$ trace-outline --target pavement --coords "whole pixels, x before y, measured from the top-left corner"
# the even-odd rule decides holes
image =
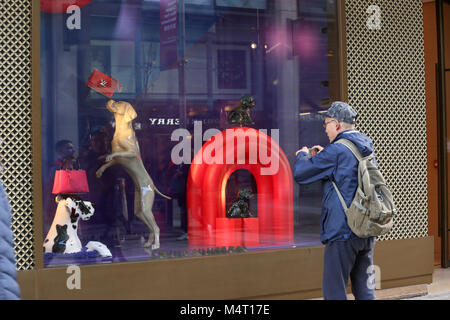
[[[450,292],[444,292],[444,293],[429,295],[418,297],[411,298],[407,299],[400,299],[403,300],[450,300]]]
[[[380,290],[376,290],[376,298],[382,300],[450,300],[450,268],[444,268],[436,267],[433,272],[432,283],[428,284],[419,285]]]
[[[413,297],[408,297],[398,299],[400,300],[450,300],[450,268],[442,269],[444,268],[435,268],[433,275],[433,282],[427,285],[427,290],[426,294],[420,295]]]
[[[376,299],[379,300],[450,300],[450,268],[444,269],[445,268],[436,267],[433,272],[432,283],[428,284],[415,285],[409,286],[386,289],[375,290]],[[354,300],[354,297],[351,293],[347,295],[347,300]],[[316,298],[310,300],[321,300],[324,298]]]

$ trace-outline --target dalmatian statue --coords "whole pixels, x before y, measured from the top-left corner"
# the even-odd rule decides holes
[[[79,219],[88,220],[93,216],[95,210],[91,202],[83,200],[73,195],[64,196],[58,195],[55,200],[58,205],[53,222],[47,235],[44,241],[44,253],[60,253],[67,254],[76,253],[82,251],[82,245],[77,233]],[[112,256],[106,246],[100,243],[94,242],[87,245],[88,251],[96,250],[102,257],[110,257]]]

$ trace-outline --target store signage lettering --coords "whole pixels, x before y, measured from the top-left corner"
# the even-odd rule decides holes
[[[66,25],[69,30],[73,30],[75,29],[80,30],[81,28],[81,12],[80,8],[76,5],[72,5],[67,8],[66,13],[68,14],[72,14],[67,18],[66,23]]]
[[[176,126],[180,125],[180,119],[178,118],[149,118],[150,124],[154,126],[160,125],[158,126],[165,125],[169,126],[172,125]],[[220,122],[219,120],[215,119],[205,119],[199,120],[191,119],[187,119],[187,124],[192,124],[198,121],[198,122],[202,122],[204,124],[219,124]]]
[[[179,125],[180,123],[178,118],[149,118],[151,125]]]
[[[206,256],[221,255],[225,254],[242,253],[247,252],[247,248],[244,246],[236,246],[238,247],[231,246],[227,247],[223,247],[204,248],[198,249],[194,249],[190,252],[187,250],[171,250],[167,251],[159,250],[157,255],[154,250],[152,253],[151,259],[159,259],[176,258],[194,256],[192,257]]]
[[[178,36],[177,32],[178,26],[178,4],[177,0],[161,0],[160,3],[160,70],[162,71],[170,69],[176,68],[176,62],[178,58],[177,48]]]

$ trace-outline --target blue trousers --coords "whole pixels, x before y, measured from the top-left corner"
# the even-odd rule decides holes
[[[341,241],[336,241],[326,244],[324,255],[324,266],[322,288],[323,296],[325,300],[346,300],[346,288],[350,276],[352,292],[356,300],[375,300],[373,268],[369,268],[373,265],[373,251],[375,243],[375,237],[364,239],[358,238]]]

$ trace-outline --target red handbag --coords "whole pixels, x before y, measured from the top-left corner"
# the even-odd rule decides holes
[[[96,69],[94,69],[87,82],[87,86],[101,94],[110,98],[111,98],[117,86],[120,93],[122,85],[119,81],[103,73]]]
[[[88,193],[89,189],[85,170],[80,169],[76,170],[63,169],[66,160],[64,160],[60,170],[56,170],[54,179],[54,183],[53,187],[52,194],[69,194]]]

